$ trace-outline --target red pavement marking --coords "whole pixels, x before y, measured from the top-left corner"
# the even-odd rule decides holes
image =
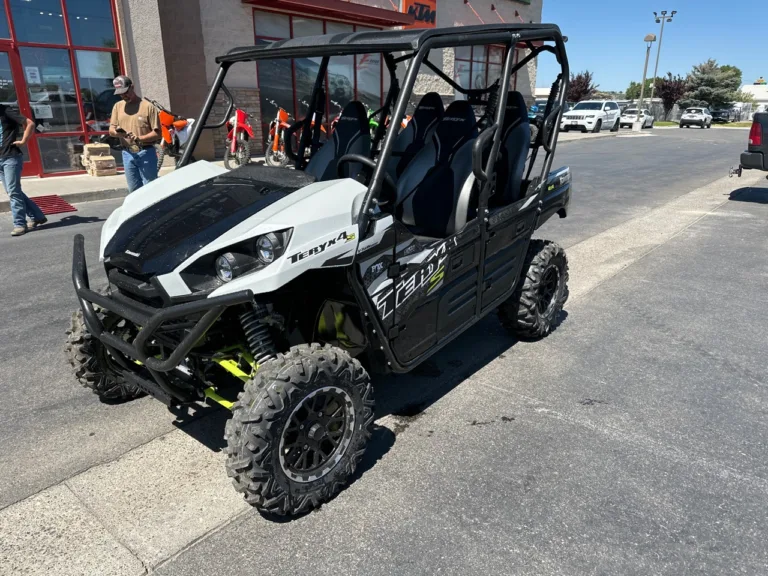
[[[32,198],[32,199],[40,208],[45,215],[48,215],[61,213],[77,211],[77,209],[57,195],[49,195],[47,196],[40,196]]]

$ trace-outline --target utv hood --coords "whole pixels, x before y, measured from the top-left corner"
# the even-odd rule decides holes
[[[252,164],[211,177],[214,166],[198,162],[168,176],[185,176],[186,183],[194,182],[170,194],[161,188],[166,177],[155,181],[129,196],[123,206],[110,216],[102,236],[102,256],[107,263],[137,274],[156,275],[168,273],[191,256],[239,224],[298,189],[313,183],[315,178],[303,172]],[[174,184],[169,177],[168,185]]]

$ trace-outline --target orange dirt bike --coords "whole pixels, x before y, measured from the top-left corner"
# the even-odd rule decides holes
[[[279,167],[285,166],[291,161],[285,150],[286,142],[286,130],[292,126],[291,115],[287,111],[272,100],[265,100],[277,109],[277,113],[274,119],[270,122],[268,139],[266,144],[265,161],[268,165]],[[295,138],[300,141],[301,133],[301,129],[296,132]],[[326,134],[326,128],[321,125],[321,133]],[[313,128],[315,124],[314,120],[311,124]],[[307,107],[308,103],[302,101]]]
[[[177,163],[184,151],[184,147],[188,139],[191,132],[191,128],[195,121],[194,119],[181,117],[173,113],[155,101],[147,98],[146,100],[153,104],[158,109],[161,128],[162,138],[160,142],[155,145],[158,159],[158,170],[162,166],[166,156],[173,158]]]

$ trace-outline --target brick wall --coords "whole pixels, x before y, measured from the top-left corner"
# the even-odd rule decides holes
[[[257,88],[231,88],[230,91],[234,98],[235,106],[241,108],[251,116],[250,121],[255,133],[255,138],[251,143],[251,153],[258,156],[262,153],[263,145],[259,92]],[[227,110],[226,99],[220,91],[209,118],[208,124],[212,124],[222,119]],[[227,132],[225,127],[213,130],[214,153],[217,158],[223,157]]]

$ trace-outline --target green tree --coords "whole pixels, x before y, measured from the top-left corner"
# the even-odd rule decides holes
[[[686,92],[680,102],[680,106],[684,108],[692,106],[706,106],[713,108],[729,107],[735,101],[741,83],[742,75],[739,69],[730,65],[720,66],[714,59],[710,59],[705,62],[694,66],[687,78]]]
[[[639,99],[641,90],[641,83],[639,82],[631,81],[629,86],[625,92],[625,97],[631,100],[635,100]],[[653,78],[647,78],[644,93],[644,97],[649,97],[653,83]]]
[[[578,102],[588,98],[596,91],[599,86],[593,83],[593,74],[587,70],[574,75],[572,72],[568,87],[567,100],[571,102]]]
[[[666,120],[674,106],[685,94],[687,84],[686,79],[679,75],[673,76],[671,72],[668,72],[666,77],[658,79],[656,86],[656,95],[662,100],[665,116]]]

